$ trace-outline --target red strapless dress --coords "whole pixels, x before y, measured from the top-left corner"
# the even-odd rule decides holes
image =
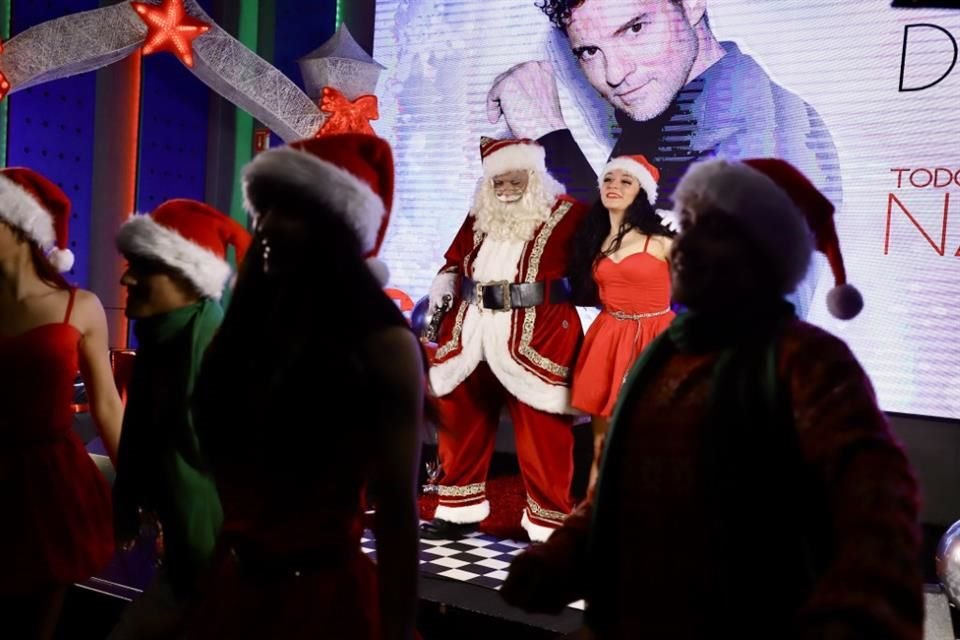
[[[588,414],[608,417],[612,414],[622,382],[642,350],[669,326],[675,315],[670,309],[670,280],[668,263],[647,252],[646,244],[643,251],[628,256],[618,263],[606,257],[600,259],[593,270],[603,309],[588,330],[574,370],[571,397],[571,406]]]
[[[113,552],[112,516],[109,486],[72,429],[73,386],[78,370],[79,331],[68,322],[74,299],[72,291],[65,321],[38,326],[19,335],[0,338],[0,511],[4,521],[0,529],[0,593],[18,593],[83,580],[98,572],[109,560]]]

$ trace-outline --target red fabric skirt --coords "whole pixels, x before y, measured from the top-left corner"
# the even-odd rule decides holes
[[[86,579],[103,568],[113,555],[113,538],[110,487],[76,436],[70,432],[48,441],[0,447],[0,512],[5,520],[0,530],[0,572],[5,577],[0,583],[0,593],[23,593],[58,585],[65,585]]]

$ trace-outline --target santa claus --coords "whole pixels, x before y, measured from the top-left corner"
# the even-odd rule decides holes
[[[544,541],[572,508],[569,492],[572,475],[572,417],[569,402],[570,370],[583,335],[578,315],[569,298],[569,284],[565,276],[571,238],[587,209],[564,194],[563,186],[546,172],[544,148],[532,140],[493,140],[485,137],[480,145],[484,177],[479,181],[470,213],[446,253],[446,262],[431,287],[430,304],[435,309],[446,299],[454,301],[440,328],[429,378],[440,416],[439,451],[443,471],[435,520],[422,526],[422,537],[455,539],[473,530],[490,513],[485,484],[501,408],[507,405],[514,425],[517,453],[528,497],[521,523],[532,541]]]

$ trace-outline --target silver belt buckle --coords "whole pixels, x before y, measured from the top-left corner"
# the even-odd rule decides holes
[[[476,283],[475,295],[478,308],[485,309],[496,312],[499,311],[512,311],[512,301],[510,297],[510,287],[512,283],[503,279],[502,281],[494,281],[483,283]],[[483,297],[483,292],[485,288],[498,287],[501,291],[502,299],[506,305],[501,309],[488,309],[484,306]]]
[[[510,294],[510,289],[511,283],[507,281],[499,281],[494,284],[497,284],[501,289],[502,300],[504,301],[504,307],[498,311],[508,311],[512,310],[512,300]]]

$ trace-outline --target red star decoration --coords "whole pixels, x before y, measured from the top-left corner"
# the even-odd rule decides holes
[[[11,86],[4,74],[0,70],[0,100],[2,100],[7,94]],[[0,53],[4,52],[3,51],[3,46],[1,41],[0,44]]]
[[[330,87],[324,87],[320,103],[320,109],[329,115],[317,133],[316,137],[330,134],[347,133],[363,133],[371,135],[376,135],[368,121],[378,119],[378,98],[373,95],[364,95],[351,102],[337,89]]]
[[[159,51],[168,51],[178,57],[188,68],[193,66],[192,40],[210,30],[210,26],[202,21],[187,15],[182,0],[164,0],[160,6],[139,2],[132,2],[131,6],[148,27],[148,32],[143,45],[144,56]]]

